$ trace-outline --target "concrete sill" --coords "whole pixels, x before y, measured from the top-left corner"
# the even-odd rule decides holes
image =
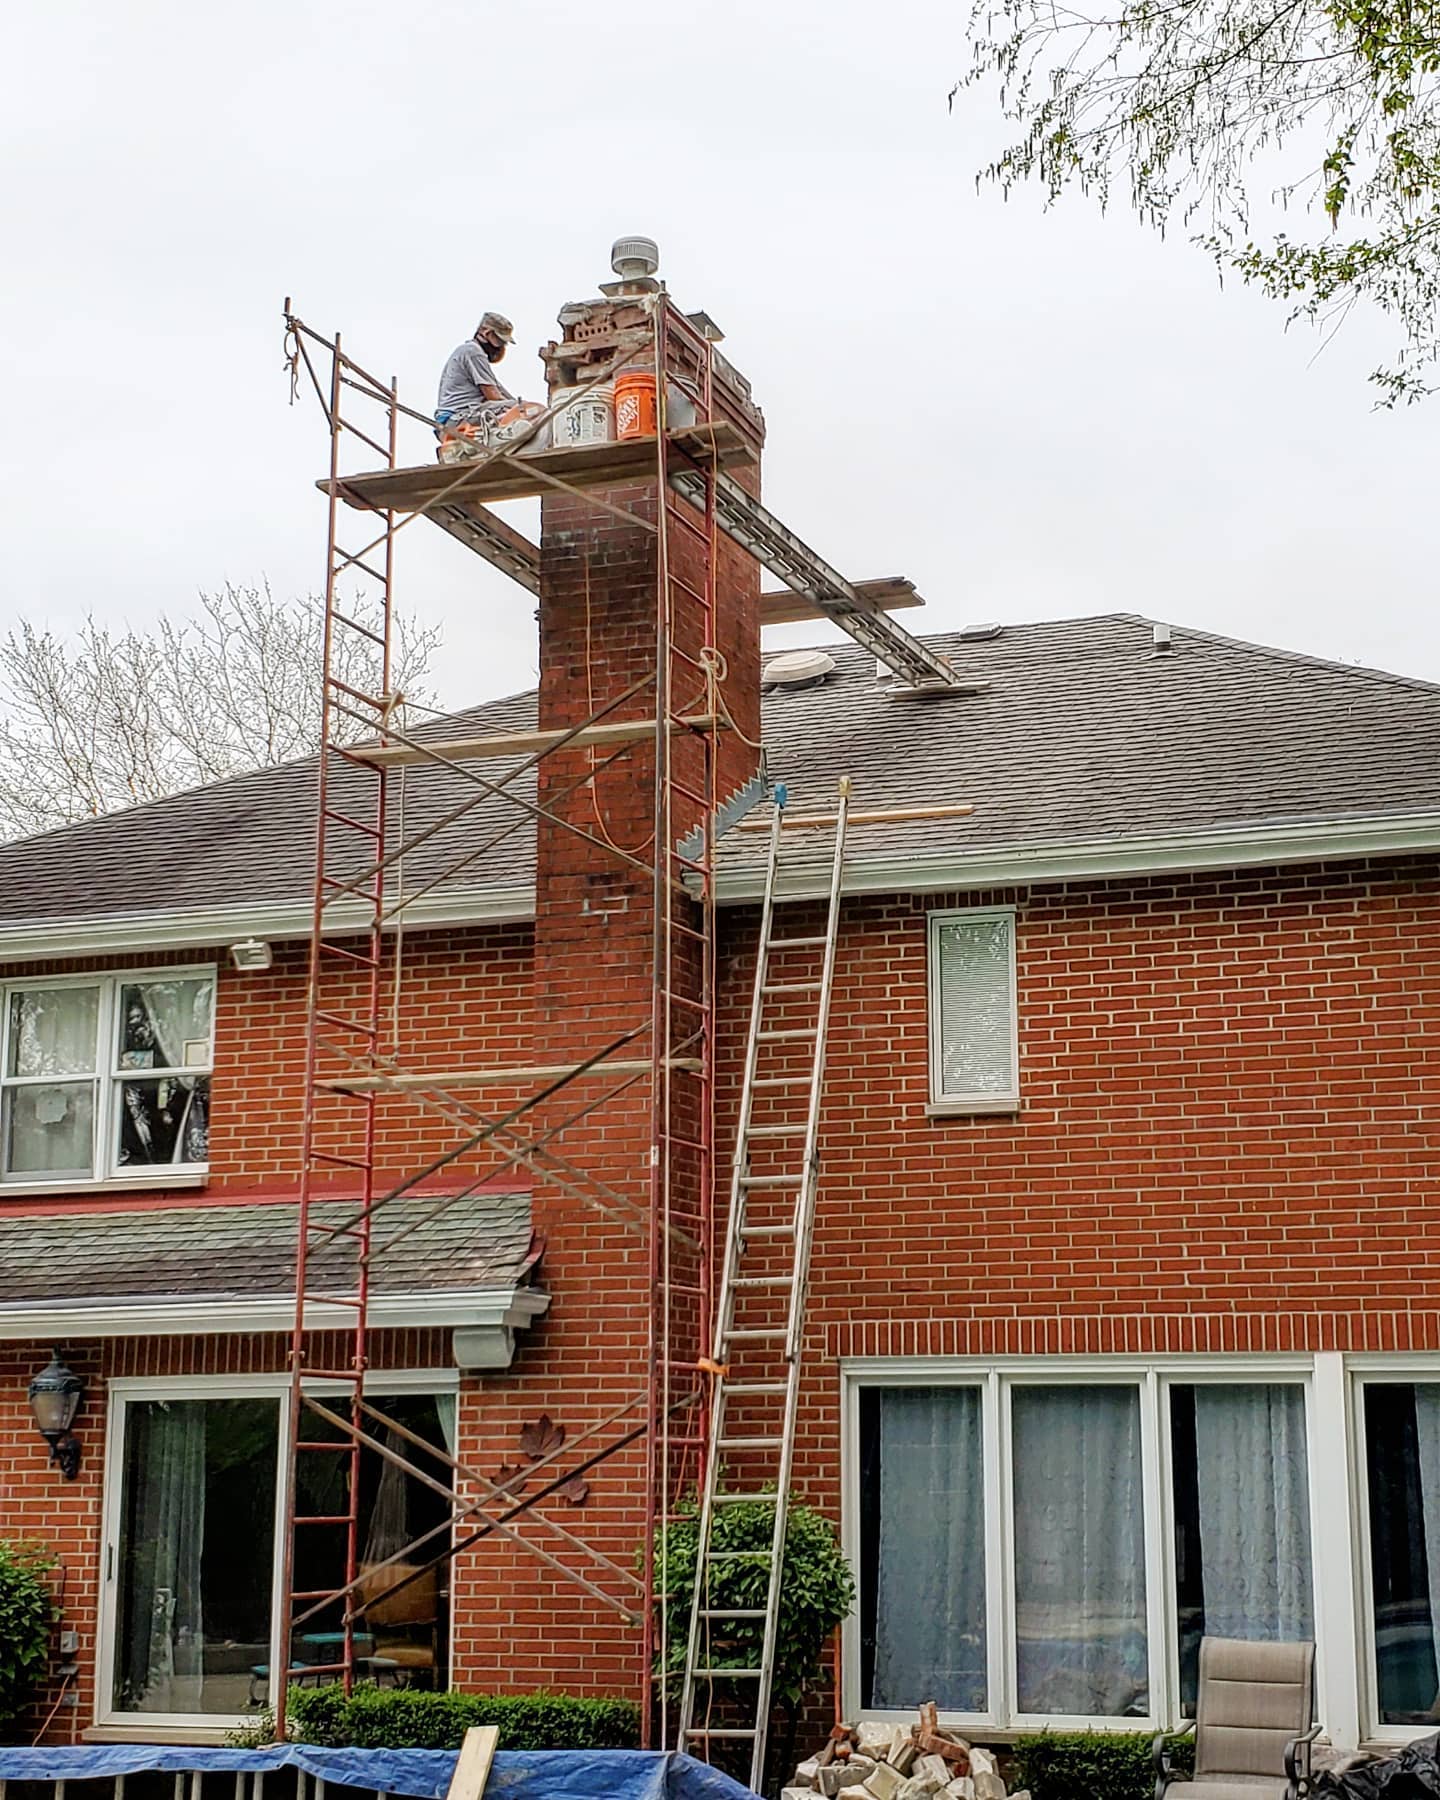
[[[202,1747],[223,1747],[227,1734],[238,1726],[252,1721],[227,1719],[213,1726],[173,1726],[115,1723],[92,1726],[80,1734],[83,1742],[122,1744],[132,1743]]]
[[[925,1103],[924,1115],[931,1118],[984,1116],[1019,1116],[1023,1109],[1021,1101],[1014,1098],[982,1099],[977,1098]]]

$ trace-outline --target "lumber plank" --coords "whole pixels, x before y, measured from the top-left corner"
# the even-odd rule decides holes
[[[654,1065],[647,1059],[608,1059],[582,1066],[574,1064],[538,1065],[514,1065],[398,1075],[358,1075],[329,1079],[318,1084],[328,1089],[359,1093],[408,1092],[589,1077],[648,1073]],[[697,1073],[702,1066],[698,1058],[669,1058],[670,1068]]]
[[[498,1743],[499,1728],[493,1725],[470,1727],[465,1732],[445,1800],[481,1800],[488,1781]]]
[[[889,612],[923,606],[927,603],[916,591],[913,583],[904,577],[889,577],[854,583],[855,592],[866,604],[866,610]],[[760,622],[762,627],[825,618],[828,614],[805,596],[788,590],[762,591],[760,598]]]
[[[356,508],[414,513],[438,499],[482,502],[539,496],[555,491],[540,475],[551,475],[576,488],[603,488],[653,480],[657,472],[657,445],[654,436],[542,451],[529,456],[514,453],[475,463],[433,464],[347,475],[339,479],[340,497]],[[715,459],[725,468],[754,461],[754,452],[734,426],[722,420],[711,424],[681,428],[669,434],[670,443],[703,463]],[[316,484],[322,491],[330,491],[327,477]]]
[[[976,810],[973,803],[945,803],[866,810],[851,810],[846,818],[849,826],[886,823],[895,823],[972,816]],[[796,815],[782,814],[781,823],[783,828],[794,829],[832,827],[838,822],[838,815],[832,812],[823,814]],[[750,818],[739,821],[736,829],[743,831],[770,831],[771,823],[769,816],[762,818]]]
[[[457,763],[493,757],[519,757],[546,752],[565,739],[565,748],[607,747],[653,739],[657,728],[652,719],[610,721],[569,733],[563,730],[541,730],[485,735],[461,739],[425,740],[425,750],[404,744],[348,747],[349,754],[380,768],[434,763],[437,757]],[[712,714],[687,714],[672,730],[706,731],[726,723]]]

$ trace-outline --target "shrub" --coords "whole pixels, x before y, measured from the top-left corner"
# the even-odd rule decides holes
[[[819,1671],[821,1655],[831,1632],[852,1612],[855,1596],[854,1580],[830,1521],[809,1507],[792,1501],[788,1508],[773,1687],[774,1697],[794,1709]],[[666,1641],[661,1668],[673,1676],[683,1672],[695,1582],[699,1532],[698,1515],[676,1518],[655,1548],[656,1586],[668,1600]],[[758,1501],[716,1508],[712,1529],[712,1547],[729,1552],[770,1550],[774,1528],[774,1502]],[[757,1556],[752,1560],[743,1557],[714,1566],[708,1601],[712,1607],[755,1608],[766,1604],[769,1558]],[[713,1626],[708,1661],[710,1667],[757,1667],[760,1663],[763,1620],[735,1620],[724,1623],[723,1635]]]
[[[50,1634],[57,1612],[47,1577],[55,1565],[51,1557],[34,1544],[0,1542],[0,1726],[10,1723],[23,1709],[47,1666]]]
[[[324,1747],[458,1749],[468,1727],[497,1725],[501,1750],[602,1749],[635,1747],[639,1740],[638,1708],[629,1701],[540,1692],[522,1695],[490,1695],[381,1687],[368,1683],[357,1684],[348,1700],[339,1683],[315,1688],[293,1687],[288,1696],[288,1734],[292,1740]],[[253,1745],[274,1739],[274,1715],[268,1715],[230,1735],[229,1742]]]
[[[1029,1789],[1033,1800],[1074,1800],[1077,1795],[1087,1800],[1152,1800],[1155,1781],[1151,1752],[1153,1733],[1118,1733],[1105,1732],[1047,1733],[1019,1737],[1014,1746],[1013,1789]],[[1178,1779],[1184,1779],[1193,1761],[1193,1738],[1174,1740],[1172,1757]]]

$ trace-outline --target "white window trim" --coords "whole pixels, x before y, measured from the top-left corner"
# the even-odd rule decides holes
[[[1406,1725],[1380,1722],[1378,1660],[1370,1538],[1370,1518],[1363,1390],[1364,1386],[1440,1382],[1440,1354],[1384,1357],[1372,1354],[1347,1358],[1349,1408],[1354,1453],[1350,1466],[1350,1496],[1356,1524],[1355,1586],[1360,1669],[1360,1697],[1368,1742],[1393,1748],[1435,1734],[1436,1724]]]
[[[96,1093],[91,1165],[88,1173],[58,1172],[52,1176],[38,1176],[29,1170],[10,1177],[3,1170],[3,1150],[0,1146],[0,1201],[7,1195],[107,1191],[111,1189],[203,1185],[210,1163],[167,1163],[142,1168],[119,1164],[116,1096],[123,1079],[143,1079],[145,1071],[120,1071],[117,1066],[118,995],[123,984],[208,977],[212,984],[210,1055],[206,1065],[171,1072],[214,1079],[215,1015],[218,1002],[218,967],[213,962],[139,967],[12,979],[0,983],[0,1072],[9,1066],[10,996],[16,992],[98,987],[97,1054],[93,1075],[74,1077],[75,1082],[93,1080]],[[43,1078],[12,1079],[0,1073],[0,1085],[45,1085]],[[68,1079],[61,1076],[48,1079],[58,1085]]]
[[[194,1742],[198,1732],[219,1741],[225,1732],[254,1722],[255,1713],[225,1714],[126,1712],[112,1706],[117,1627],[119,1549],[124,1468],[125,1408],[136,1399],[253,1398],[277,1400],[277,1470],[271,1603],[272,1623],[268,1659],[271,1670],[280,1667],[283,1539],[289,1479],[286,1445],[288,1377],[280,1372],[248,1375],[204,1375],[114,1378],[108,1383],[102,1529],[98,1577],[100,1593],[94,1723],[97,1731],[136,1729],[183,1732]],[[377,1371],[367,1375],[366,1390],[374,1396],[408,1393],[459,1394],[459,1373],[453,1368]],[[318,1379],[306,1384],[317,1392],[348,1392],[347,1383]],[[447,1688],[453,1681],[454,1629],[448,1635]]]
[[[933,910],[927,916],[927,974],[929,1058],[929,1097],[926,1112],[934,1117],[949,1114],[1014,1113],[1020,1107],[1019,1023],[1018,996],[1018,914],[1015,906],[990,906]],[[945,925],[956,921],[1004,917],[1010,922],[1010,998],[1012,1086],[1003,1093],[952,1094],[944,1092],[941,1005],[941,967],[940,932]]]
[[[1137,1357],[853,1358],[841,1362],[842,1476],[841,1538],[852,1567],[860,1570],[859,1397],[863,1387],[969,1385],[983,1388],[982,1435],[986,1533],[987,1639],[990,1709],[986,1714],[944,1713],[941,1720],[959,1730],[1013,1735],[1050,1730],[1138,1732],[1180,1728],[1180,1695],[1174,1585],[1168,1394],[1171,1385],[1273,1381],[1303,1386],[1311,1504],[1313,1605],[1317,1637],[1317,1712],[1332,1742],[1354,1745],[1358,1720],[1353,1677],[1358,1649],[1351,1620],[1327,1598],[1320,1559],[1323,1549],[1344,1541],[1347,1566],[1354,1565],[1348,1504],[1335,1505],[1336,1481],[1323,1479],[1333,1453],[1334,1408],[1317,1403],[1321,1359],[1307,1354],[1253,1357]],[[1146,1512],[1146,1584],[1150,1709],[1145,1718],[1092,1718],[1022,1714],[1015,1709],[1015,1669],[1011,1459],[1003,1450],[1009,1441],[1009,1396],[1016,1381],[1049,1385],[1111,1383],[1138,1385],[1142,1424],[1141,1475]],[[842,1629],[842,1687],[844,1716],[908,1720],[904,1711],[861,1707],[859,1607]],[[1347,1622],[1351,1632],[1335,1644]]]

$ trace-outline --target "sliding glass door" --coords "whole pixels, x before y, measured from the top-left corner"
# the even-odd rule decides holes
[[[107,1483],[103,1717],[182,1723],[241,1719],[271,1703],[283,1526],[284,1416],[289,1402],[280,1376],[116,1383]],[[444,1688],[449,1664],[449,1568],[442,1556],[452,1517],[444,1495],[456,1433],[456,1395],[437,1385],[370,1393],[378,1449],[365,1447],[360,1462],[359,1586],[355,1643],[359,1675],[388,1686]],[[298,1621],[289,1655],[290,1680],[324,1682],[342,1653],[344,1610],[333,1604]],[[334,1589],[344,1581],[343,1534],[318,1527],[299,1534],[295,1583],[300,1590]],[[344,1457],[306,1457],[298,1511],[307,1516],[332,1516],[344,1510]],[[306,1424],[307,1437],[317,1442],[340,1434],[317,1413]],[[434,1486],[404,1470],[398,1458],[421,1464]]]
[[[277,1398],[177,1398],[135,1401],[125,1407],[119,1539],[112,1547],[117,1594],[111,1700],[114,1711],[181,1715],[240,1714],[249,1704],[257,1668],[269,1663],[275,1552],[280,1406]]]

